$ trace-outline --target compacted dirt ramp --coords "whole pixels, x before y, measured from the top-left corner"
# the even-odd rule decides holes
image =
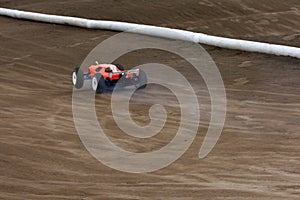
[[[200,110],[201,118],[197,135],[192,145],[180,159],[163,169],[149,173],[132,174],[115,170],[104,165],[96,159],[86,150],[77,133],[73,120],[71,75],[73,68],[80,65],[91,50],[102,41],[116,34],[115,32],[100,30],[88,30],[66,26],[32,22],[0,17],[0,105],[0,198],[5,199],[254,199],[297,199],[300,195],[300,149],[299,145],[300,133],[300,60],[293,58],[228,50],[207,46],[203,46],[214,60],[218,67],[224,82],[227,98],[227,116],[222,134],[212,152],[203,159],[199,159],[198,153],[208,127],[210,116],[210,97],[204,82],[180,57],[156,50],[137,51],[117,60],[125,66],[134,66],[151,62],[162,63],[173,67],[190,78],[191,84],[195,89],[201,100]],[[300,4],[298,0],[278,1],[239,0],[219,1],[106,1],[62,1],[58,0],[46,2],[32,0],[18,1],[10,1],[0,0],[0,7],[53,14],[73,16],[95,19],[115,20],[177,28],[221,36],[295,46],[300,48]],[[121,132],[113,120],[110,108],[111,92],[96,95],[96,108],[99,122],[106,131],[110,139],[121,147],[133,152],[147,152],[164,147],[175,135],[180,113],[177,100],[170,90],[156,85],[148,85],[145,89],[137,92],[133,95],[130,106],[131,117],[139,124],[146,125],[150,120],[148,115],[150,106],[154,104],[164,104],[168,115],[167,122],[159,135],[148,139],[133,138]]]

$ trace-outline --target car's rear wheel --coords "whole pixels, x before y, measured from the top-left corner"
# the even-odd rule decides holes
[[[78,89],[82,88],[84,81],[84,76],[83,71],[79,68],[75,68],[72,73],[72,82],[74,87]]]
[[[135,85],[137,89],[142,89],[146,88],[147,84],[147,76],[145,72],[141,69],[139,69],[138,83]]]
[[[98,93],[103,93],[106,87],[104,78],[103,77],[101,74],[95,74],[95,75],[92,79],[92,90]]]
[[[114,65],[119,69],[119,70],[124,71],[124,69],[123,65],[119,64]]]

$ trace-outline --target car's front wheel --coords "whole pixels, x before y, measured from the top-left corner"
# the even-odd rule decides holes
[[[72,73],[72,82],[74,87],[78,89],[82,88],[84,81],[84,76],[83,71],[79,68],[75,68]]]
[[[105,81],[102,75],[100,74],[95,74],[95,75],[92,79],[92,90],[98,93],[103,93],[105,89]]]

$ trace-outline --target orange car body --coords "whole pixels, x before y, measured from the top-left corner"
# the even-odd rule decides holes
[[[124,70],[123,66],[119,64],[113,65],[115,64],[100,64],[96,63],[95,65],[89,65],[87,74],[83,72],[80,68],[74,68],[72,75],[72,82],[74,86],[78,89],[82,88],[84,84],[84,81],[91,81],[91,88],[101,94],[104,90],[114,87],[118,84],[118,87],[134,86],[139,89],[147,87],[147,77],[145,73],[142,69],[136,69]]]
[[[98,64],[96,65],[90,65],[92,66],[88,67],[89,73],[90,78],[92,78],[96,75],[94,74],[100,74],[103,76],[104,80],[117,81],[125,74],[126,74],[126,78],[132,78],[133,76],[137,76],[139,75],[138,70],[130,70],[125,73],[126,72],[119,69],[119,68],[112,64]],[[110,70],[107,70],[108,69]]]

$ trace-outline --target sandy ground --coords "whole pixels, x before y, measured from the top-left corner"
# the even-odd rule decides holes
[[[299,145],[300,133],[300,61],[292,58],[227,50],[211,47],[205,47],[217,64],[223,78],[228,98],[227,115],[224,130],[215,148],[205,159],[198,159],[198,153],[207,129],[210,107],[209,97],[205,85],[196,80],[200,77],[191,77],[191,83],[196,89],[201,100],[201,121],[196,139],[187,152],[173,164],[159,171],[145,174],[129,174],[108,168],[91,156],[81,142],[74,126],[72,111],[72,88],[70,76],[74,66],[79,66],[87,54],[100,42],[117,33],[108,31],[85,30],[79,28],[16,20],[0,16],[0,106],[0,198],[7,199],[208,199],[297,199],[300,195],[300,149]],[[281,1],[277,0],[261,1],[256,0],[188,1],[100,1],[91,0],[57,1],[42,2],[35,0],[14,1],[0,0],[0,7],[4,7],[64,15],[69,15],[89,18],[125,21],[179,28],[223,36],[292,45],[300,48],[300,4],[298,0]],[[179,108],[167,106],[168,112],[172,114],[161,134],[148,141],[133,139],[121,134],[112,119],[111,113],[108,108],[111,94],[96,95],[98,114],[100,123],[109,130],[109,137],[120,146],[136,152],[144,152],[164,146],[174,135],[174,128],[178,127]],[[155,51],[130,54],[124,61],[125,65],[132,66],[151,61],[163,63],[179,68],[188,75],[192,75],[181,59]],[[139,102],[139,92],[132,101],[132,117],[139,123],[147,123],[149,104],[154,103],[150,98],[147,105]],[[166,97],[175,101],[168,90],[155,86],[151,86],[140,92],[141,96],[152,95],[156,102],[164,103]]]

